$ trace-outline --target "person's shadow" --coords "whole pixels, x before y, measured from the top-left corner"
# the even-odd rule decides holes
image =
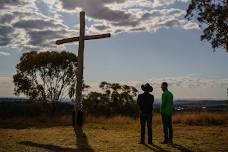
[[[33,147],[37,147],[46,149],[50,151],[57,152],[94,152],[94,151],[90,145],[88,144],[88,140],[86,135],[81,127],[78,127],[74,129],[76,136],[76,144],[77,148],[71,148],[63,147],[55,145],[49,144],[43,144],[37,143],[30,141],[24,141],[18,143],[20,144]]]
[[[177,149],[181,151],[182,152],[194,152],[192,150],[188,149],[185,147],[181,145],[176,144],[172,144],[172,147]]]
[[[166,150],[154,144],[150,145],[152,146],[146,145],[145,146],[155,152],[171,152],[168,150]],[[188,149],[185,147],[181,145],[175,144],[171,144],[171,148],[172,147],[182,152],[194,152],[192,150]]]
[[[171,152],[169,151],[168,151],[154,144],[150,145],[150,146],[145,144],[144,146],[150,149],[155,152]]]

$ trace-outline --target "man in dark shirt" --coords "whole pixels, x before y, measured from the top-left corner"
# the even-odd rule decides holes
[[[140,109],[140,117],[141,131],[141,135],[140,144],[144,144],[145,142],[145,124],[147,124],[148,134],[148,144],[152,144],[152,114],[153,110],[154,96],[149,93],[153,91],[152,85],[151,87],[150,84],[146,83],[146,84],[141,86],[141,89],[145,92],[143,93],[138,95],[137,104],[139,105]]]

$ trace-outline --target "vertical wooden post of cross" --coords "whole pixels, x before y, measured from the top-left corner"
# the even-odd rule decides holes
[[[77,77],[76,91],[75,108],[74,106],[75,112],[75,127],[77,127],[77,112],[82,109],[83,104],[82,103],[82,98],[83,80],[83,75],[84,57],[84,46],[85,28],[85,12],[83,11],[81,12],[80,13],[80,34],[79,39],[78,56],[78,64]]]

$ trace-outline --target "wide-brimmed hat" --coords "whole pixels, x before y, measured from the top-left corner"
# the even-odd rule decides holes
[[[144,85],[145,84],[141,85],[141,89],[145,92],[152,92],[153,91],[153,87],[148,83],[147,83]]]

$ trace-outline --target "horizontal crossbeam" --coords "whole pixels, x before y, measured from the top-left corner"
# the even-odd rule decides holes
[[[85,35],[84,40],[89,40],[98,39],[111,37],[111,34],[109,33],[107,34],[93,35],[86,36]],[[73,38],[69,38],[58,40],[56,42],[57,46],[58,45],[66,43],[79,41],[79,37],[71,37]]]

